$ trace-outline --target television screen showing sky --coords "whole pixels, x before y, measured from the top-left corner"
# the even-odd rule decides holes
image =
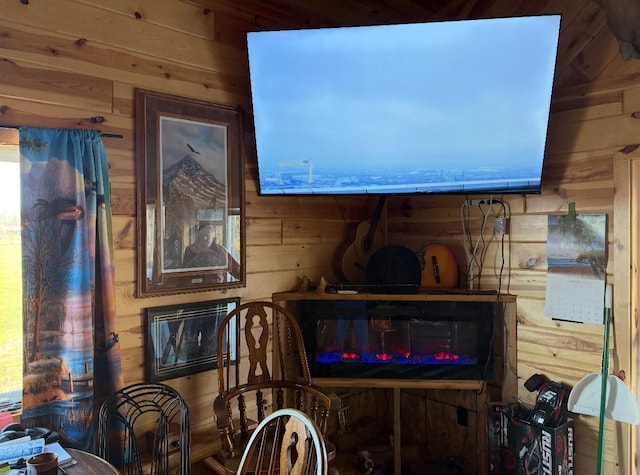
[[[257,32],[248,34],[249,60],[261,193],[308,193],[453,192],[510,188],[518,192],[523,183],[529,191],[539,188],[556,57],[560,18],[557,14],[543,16],[343,28]]]

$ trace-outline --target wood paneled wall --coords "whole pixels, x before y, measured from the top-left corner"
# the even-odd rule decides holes
[[[293,289],[304,275],[317,282],[322,275],[332,280],[332,256],[345,235],[345,222],[368,220],[375,206],[375,199],[257,197],[257,175],[251,125],[245,32],[256,28],[258,15],[250,15],[226,2],[211,2],[206,10],[193,2],[138,0],[32,0],[28,2],[0,0],[0,124],[54,127],[86,127],[123,135],[123,139],[105,138],[111,173],[115,233],[118,325],[126,383],[144,379],[143,314],[144,308],[239,295],[243,300],[270,299],[272,293]],[[634,155],[621,152],[640,142],[640,123],[630,115],[640,109],[640,60],[621,61],[616,41],[606,28],[606,17],[599,2],[587,0],[576,2],[544,2],[546,12],[561,12],[565,15],[548,144],[543,193],[538,196],[501,197],[509,206],[509,224],[501,289],[518,296],[518,374],[522,381],[536,371],[570,386],[588,373],[599,371],[603,328],[599,325],[583,325],[549,320],[544,314],[546,271],[546,215],[567,212],[567,204],[575,201],[577,213],[607,213],[609,220],[609,279],[628,274],[631,263],[623,260],[618,269],[614,256],[629,245],[628,229],[614,229],[614,204],[616,213],[631,215],[630,201],[614,197],[621,190],[629,190],[628,173],[614,173],[614,158],[625,163]],[[135,299],[135,174],[133,92],[136,87],[245,108],[247,118],[246,206],[247,286],[241,289],[145,299]],[[463,197],[414,197],[389,199],[386,212],[388,242],[416,250],[432,241],[443,241],[453,246],[463,269],[466,265],[460,214]],[[206,372],[170,382],[187,397],[195,425],[213,423],[211,407],[216,385],[214,372]],[[631,473],[630,430],[621,424],[607,423],[606,473]],[[631,364],[634,323],[627,305],[616,306],[614,369],[636,376]],[[576,473],[592,473],[597,439],[597,418],[581,416],[577,422]],[[489,243],[480,288],[497,289],[503,247],[496,239]],[[520,386],[520,399],[532,403],[534,397]],[[632,300],[627,288],[626,294],[615,293],[620,303]],[[479,231],[480,215],[473,215],[472,230]],[[494,15],[505,2],[486,2],[494,4]],[[615,222],[625,223],[623,216],[617,215]]]
[[[358,221],[366,219],[370,200],[324,198],[305,200],[293,198],[257,198],[257,173],[253,145],[245,32],[253,27],[250,22],[180,1],[112,1],[57,0],[53,2],[27,2],[0,0],[0,125],[22,125],[69,128],[95,128],[109,134],[121,134],[123,138],[104,138],[110,166],[115,247],[118,325],[125,383],[144,380],[144,308],[236,296],[244,300],[271,299],[272,293],[295,288],[305,275],[316,281],[323,275],[330,276],[332,256],[345,234],[343,220]],[[244,108],[248,125],[246,174],[247,286],[240,289],[141,299],[135,298],[136,241],[135,176],[133,93],[136,87],[223,104],[238,105]],[[212,403],[218,386],[214,371],[170,381],[176,388],[187,395],[195,424],[213,424]]]

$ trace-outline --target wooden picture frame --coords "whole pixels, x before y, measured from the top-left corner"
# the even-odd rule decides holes
[[[244,222],[244,159],[241,109],[137,89],[135,99],[137,213],[137,297],[145,297],[246,286]]]
[[[220,324],[225,317],[241,303],[239,297],[202,302],[149,308],[145,312],[146,325],[145,342],[145,378],[147,382],[157,382],[217,368],[217,335]],[[237,324],[228,326],[238,331]],[[225,337],[235,339],[236,335],[228,335]],[[234,354],[228,359],[234,361]]]

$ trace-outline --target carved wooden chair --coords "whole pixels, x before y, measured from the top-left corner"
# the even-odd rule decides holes
[[[189,410],[185,401],[175,389],[160,383],[136,383],[119,390],[108,398],[100,407],[98,430],[98,447],[97,454],[117,467],[123,475],[143,475],[143,466],[149,466],[150,475],[167,475],[170,471],[170,458],[179,457],[178,465],[181,475],[191,475]],[[180,435],[174,440],[173,432]]]
[[[252,434],[241,459],[237,473],[239,475],[251,474],[278,475],[302,474],[309,475],[327,475],[328,469],[327,454],[324,439],[314,422],[303,412],[293,409],[281,409],[266,417],[258,426]]]
[[[293,408],[305,412],[315,423],[324,437],[330,417],[341,407],[340,398],[334,393],[312,385],[309,368],[300,328],[294,316],[284,307],[265,301],[255,301],[239,305],[220,324],[217,341],[218,375],[219,393],[214,402],[213,409],[222,444],[221,453],[207,459],[205,464],[221,475],[236,472],[242,454],[253,429],[271,412],[284,408]]]

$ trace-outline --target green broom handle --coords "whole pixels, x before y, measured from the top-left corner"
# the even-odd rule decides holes
[[[604,437],[605,413],[607,398],[608,371],[609,357],[609,336],[612,301],[612,288],[610,284],[606,286],[605,297],[605,303],[604,316],[605,322],[602,361],[601,391],[600,404],[598,440],[598,451],[596,475],[603,475]]]

